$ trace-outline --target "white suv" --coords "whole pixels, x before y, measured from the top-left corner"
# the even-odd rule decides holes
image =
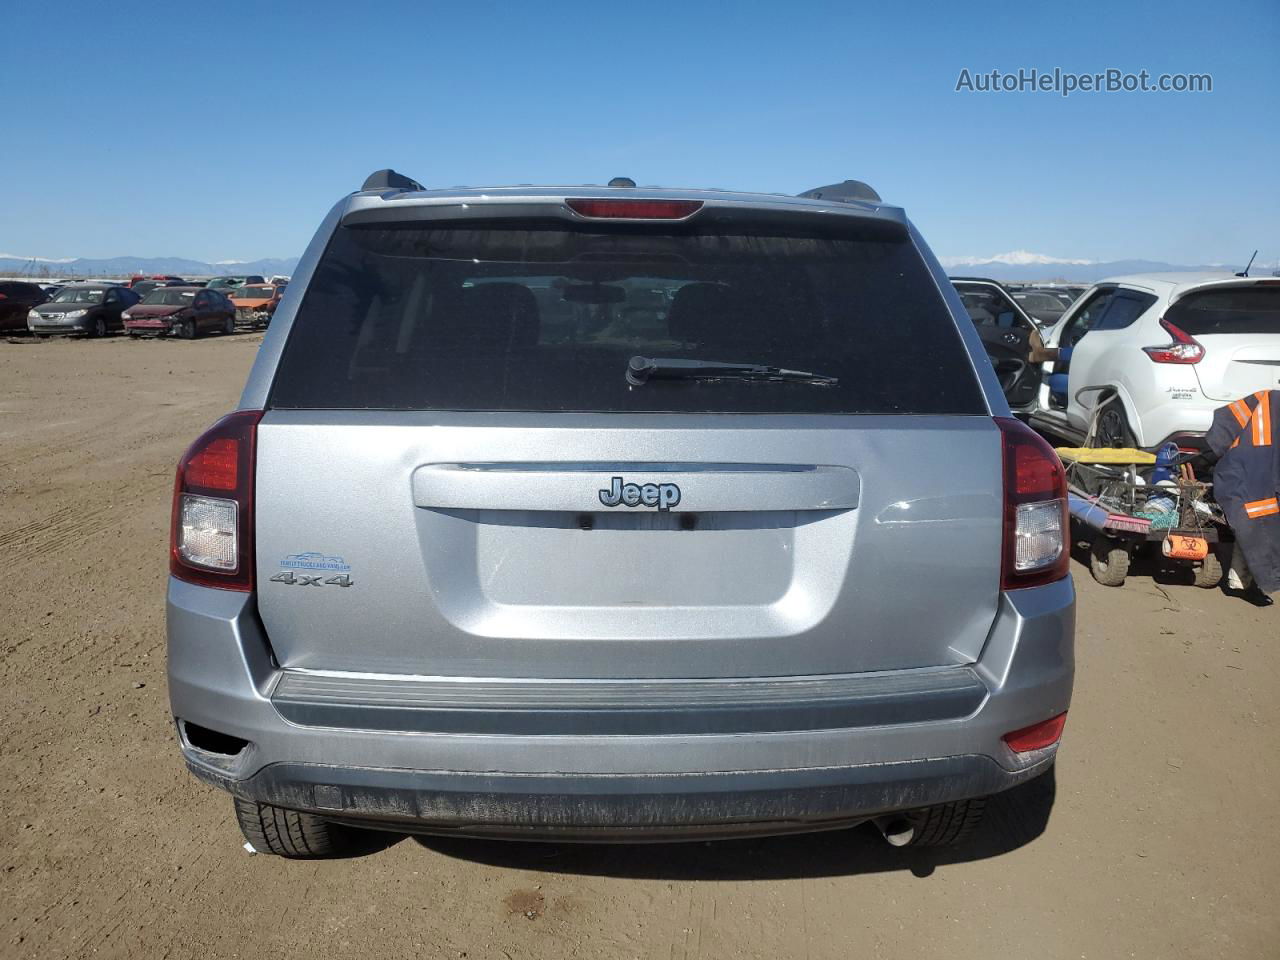
[[[1280,278],[1248,278],[1226,273],[1156,273],[1115,278],[1098,283],[1077,300],[1045,338],[1045,347],[1057,348],[1057,359],[1044,363],[1038,401],[1029,418],[1034,427],[1079,442],[1083,440],[1096,409],[1098,413],[1097,442],[1104,446],[1136,446],[1153,450],[1171,440],[1186,448],[1201,449],[1215,408],[1256,391],[1280,387]]]

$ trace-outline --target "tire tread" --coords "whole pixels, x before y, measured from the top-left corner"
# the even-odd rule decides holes
[[[289,810],[269,804],[235,798],[234,804],[237,821],[246,839],[259,852],[295,859],[315,859],[342,855],[345,848],[345,832],[339,827],[312,814]]]
[[[917,847],[951,846],[962,842],[971,836],[982,821],[986,810],[987,798],[981,797],[941,804],[918,811],[915,817],[915,832],[909,845]]]

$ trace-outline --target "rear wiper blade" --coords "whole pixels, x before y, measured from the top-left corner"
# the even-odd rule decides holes
[[[633,386],[640,386],[652,379],[694,379],[707,380],[726,379],[799,382],[823,386],[833,386],[839,383],[839,378],[806,371],[791,370],[765,364],[730,362],[690,359],[652,358],[633,356],[629,361],[626,373],[626,381]]]

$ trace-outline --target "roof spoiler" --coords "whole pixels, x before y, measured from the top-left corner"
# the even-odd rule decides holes
[[[399,191],[421,191],[425,189],[420,183],[389,168],[374,171],[367,177],[362,186],[361,191],[376,191],[383,192],[392,190]]]
[[[877,203],[882,202],[881,197],[871,186],[864,182],[856,180],[846,180],[840,183],[814,188],[799,194],[799,198],[845,202],[852,201],[861,201]]]

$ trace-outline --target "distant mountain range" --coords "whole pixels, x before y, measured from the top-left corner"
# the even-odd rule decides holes
[[[1060,258],[1020,250],[988,257],[945,257],[940,260],[950,276],[974,275],[1012,282],[1061,282],[1092,283],[1108,277],[1134,273],[1218,271],[1239,272],[1244,264],[1182,265],[1140,259],[1105,261]],[[88,258],[51,259],[0,254],[0,276],[99,277],[112,277],[136,274],[171,274],[186,278],[231,274],[292,275],[299,258],[267,258],[249,261],[206,262],[174,257],[143,258],[126,256],[100,259]],[[1280,261],[1253,264],[1251,276],[1269,276],[1280,267]]]
[[[1055,282],[1094,283],[1109,277],[1139,273],[1164,272],[1238,272],[1244,269],[1244,264],[1183,265],[1141,259],[1102,261],[1058,258],[1026,251],[1014,251],[985,258],[969,257],[939,258],[950,276],[981,276],[1007,282]],[[1250,270],[1250,276],[1270,276],[1280,265],[1276,261],[1255,262]]]
[[[0,254],[0,276],[93,277],[113,277],[137,274],[151,275],[155,274],[176,275],[185,278],[234,274],[279,275],[292,275],[299,258],[266,258],[248,261],[235,261],[207,262],[175,257],[144,258],[127,256],[97,259],[93,258],[49,259]]]

